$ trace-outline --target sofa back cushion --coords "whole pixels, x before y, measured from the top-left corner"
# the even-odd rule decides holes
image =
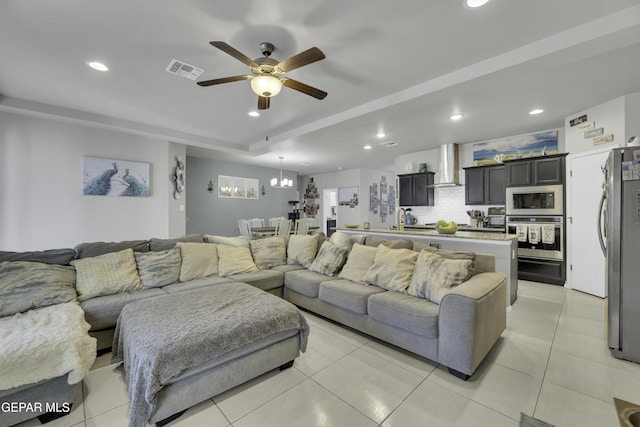
[[[179,279],[182,282],[218,274],[218,258],[217,245],[208,243],[183,242],[179,242],[175,244],[179,248],[181,257],[181,263]]]
[[[205,240],[210,243],[229,245],[231,246],[240,247],[250,248],[250,239],[245,236],[238,236],[232,237],[212,235],[205,235]]]
[[[337,231],[330,236],[329,241],[332,243],[339,246],[346,247],[350,251],[355,243],[361,244],[365,241],[366,235],[355,235]]]
[[[159,287],[165,286],[179,281],[181,262],[180,250],[174,247],[163,251],[141,252],[135,252],[134,254],[142,286],[146,288]]]
[[[299,264],[308,269],[315,258],[318,248],[318,241],[319,237],[316,235],[292,235],[289,239],[287,250],[287,264]]]
[[[77,259],[71,262],[76,271],[76,289],[81,301],[99,296],[108,295],[134,290],[141,289],[142,285],[138,274],[133,250],[130,248],[124,250],[81,259]]]
[[[258,269],[254,262],[249,248],[226,245],[219,244],[221,245],[217,245],[219,261],[218,267],[220,276],[224,277],[236,274],[253,272],[258,271]]]
[[[287,240],[283,237],[270,237],[262,239],[254,239],[250,241],[251,252],[254,261],[257,267],[262,270],[271,268],[277,266],[283,265],[287,263],[287,255],[286,251],[287,247]]]
[[[364,284],[366,283],[364,279],[366,274],[373,264],[377,252],[377,248],[354,243],[345,264],[340,272],[338,277],[341,279],[345,279]]]
[[[334,244],[329,241],[325,241],[320,248],[317,255],[309,267],[309,270],[330,276],[334,276],[340,269],[346,260],[348,249],[347,247],[339,246]]]
[[[408,290],[409,295],[421,298],[425,298],[434,303],[439,304],[442,298],[454,287],[470,279],[475,273],[475,254],[465,252],[439,251],[435,252],[423,250],[418,257],[410,284]]]
[[[167,239],[153,238],[149,240],[149,249],[152,251],[161,251],[170,249],[175,247],[176,243],[181,242],[186,242],[203,243],[204,241],[203,236],[199,234],[191,234],[180,237],[171,239]]]
[[[93,257],[109,253],[118,252],[129,248],[137,252],[145,252],[149,251],[149,242],[146,240],[131,240],[133,241],[109,242],[91,242],[78,244],[74,249],[75,251],[75,258],[78,259]]]
[[[404,292],[409,285],[418,254],[410,249],[391,249],[381,244],[377,249],[374,263],[367,272],[364,278],[365,282],[391,291]]]
[[[21,261],[7,262],[0,262],[0,317],[9,316],[29,310],[72,301],[77,298],[75,287],[75,272],[73,267],[35,262]]]
[[[19,261],[38,262],[48,264],[69,265],[70,261],[74,259],[75,255],[74,249],[68,248],[64,248],[60,249],[53,249],[40,251],[16,252],[0,251],[0,262],[5,261]]]

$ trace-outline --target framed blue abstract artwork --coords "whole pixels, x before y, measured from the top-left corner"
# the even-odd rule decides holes
[[[83,195],[114,196],[143,197],[150,197],[150,164],[148,163],[119,160],[91,157],[83,157],[83,177],[82,181],[83,189]]]

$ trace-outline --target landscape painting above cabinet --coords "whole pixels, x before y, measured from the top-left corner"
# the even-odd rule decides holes
[[[503,161],[536,157],[558,154],[558,130],[533,133],[503,138],[473,144],[473,160],[475,166],[482,166],[502,163]]]

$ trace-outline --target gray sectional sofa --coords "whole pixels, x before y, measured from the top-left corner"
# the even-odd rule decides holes
[[[454,375],[466,379],[473,373],[506,327],[506,275],[493,271],[495,262],[492,255],[447,253],[406,241],[383,241],[379,239],[335,233],[330,240],[323,236],[293,236],[289,239],[272,238],[253,241],[215,236],[190,235],[175,239],[154,239],[106,243],[102,242],[82,243],[73,248],[29,253],[0,252],[0,263],[23,261],[75,266],[77,273],[77,294],[91,337],[95,338],[97,351],[104,352],[111,348],[117,319],[124,305],[147,298],[227,283],[244,282],[281,297],[298,306],[442,364]],[[80,287],[82,260],[93,260],[107,254],[121,254],[130,250],[135,254],[139,276],[143,286],[111,292],[96,278],[97,291]],[[51,401],[53,396],[62,396],[65,402],[73,402],[73,387],[66,383],[66,375],[8,390],[0,390],[0,401]],[[218,268],[200,271],[204,258],[191,255],[195,249],[214,249],[209,243],[216,243]],[[430,277],[424,265],[465,264],[467,275],[448,271],[448,276]],[[173,256],[177,246],[181,255],[180,274],[167,281],[166,257]],[[424,283],[444,280],[457,282],[431,295]],[[35,415],[21,413],[5,417],[0,423],[10,425]],[[250,247],[249,260],[239,257],[230,247]],[[154,264],[154,256],[158,257],[158,268],[142,267],[144,262]],[[398,272],[408,269],[402,277],[393,277],[396,266]]]

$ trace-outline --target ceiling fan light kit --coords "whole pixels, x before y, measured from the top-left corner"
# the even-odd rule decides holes
[[[273,44],[264,41],[258,46],[264,57],[253,60],[226,43],[221,41],[211,41],[210,44],[228,54],[251,68],[251,75],[240,75],[197,82],[198,85],[203,87],[243,80],[251,80],[251,88],[258,96],[258,109],[262,110],[270,108],[270,98],[278,94],[283,85],[287,87],[318,99],[324,99],[328,93],[284,76],[288,72],[325,58],[324,53],[316,47],[311,48],[283,61],[278,61],[269,57],[275,48]]]

